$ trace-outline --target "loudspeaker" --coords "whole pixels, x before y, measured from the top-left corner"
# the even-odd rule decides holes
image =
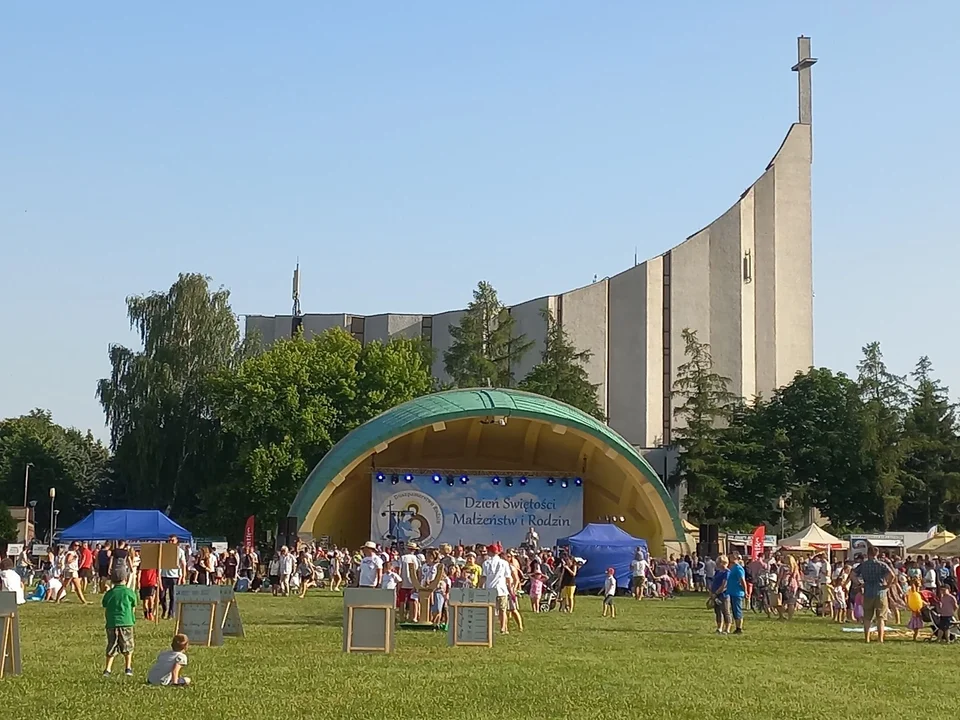
[[[717,524],[701,524],[699,527],[699,533],[698,554],[702,557],[712,557],[716,558],[720,553],[719,546],[719,529]]]
[[[294,516],[288,516],[280,521],[278,526],[277,541],[277,548],[285,545],[292,550],[295,546],[298,538],[297,528],[298,522],[298,518]]]

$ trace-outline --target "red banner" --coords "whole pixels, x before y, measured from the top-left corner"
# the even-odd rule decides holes
[[[255,519],[252,514],[247,520],[245,526],[243,543],[244,547],[253,547],[254,543],[255,525]]]
[[[750,551],[752,560],[756,560],[762,556],[764,548],[765,532],[765,526],[761,525],[756,528],[752,534]]]

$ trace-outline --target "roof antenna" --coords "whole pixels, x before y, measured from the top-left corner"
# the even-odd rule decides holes
[[[636,245],[635,247],[634,262],[634,266],[638,266],[638,249]]]
[[[295,337],[302,329],[303,324],[300,300],[300,278],[299,259],[297,258],[292,285],[292,298],[293,304],[292,308],[291,329],[291,337]]]

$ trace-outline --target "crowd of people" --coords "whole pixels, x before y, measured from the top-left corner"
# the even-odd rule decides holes
[[[305,596],[311,588],[375,587],[395,591],[401,621],[446,623],[450,589],[483,587],[494,590],[501,632],[508,632],[511,623],[522,632],[521,604],[534,613],[554,610],[575,612],[578,573],[584,561],[561,549],[544,549],[527,541],[517,548],[504,548],[499,544],[421,548],[415,543],[387,548],[371,541],[356,550],[306,541],[263,554],[254,547],[222,549],[217,553],[212,547],[188,548],[171,535],[169,542],[178,544],[177,568],[160,571],[140,568],[139,548],[123,541],[97,544],[75,542],[65,547],[50,546],[44,561],[35,564],[27,549],[15,560],[7,557],[0,568],[0,585],[18,592],[19,601],[64,602],[71,593],[83,604],[90,593],[103,593],[115,585],[110,578],[122,576],[124,585],[139,594],[145,618],[168,617],[174,613],[174,587],[178,584],[231,584],[240,592],[270,592],[273,596]],[[833,562],[822,552],[800,559],[796,553],[766,551],[752,560],[735,552],[715,558],[690,555],[651,558],[639,547],[630,568],[631,593],[637,600],[670,598],[683,593],[706,593],[715,615],[717,634],[742,633],[745,609],[789,621],[801,607],[839,623],[863,622],[868,642],[873,631],[882,643],[888,624],[900,625],[905,618],[914,638],[928,625],[936,639],[951,640],[956,617],[960,558],[923,557],[902,559],[873,548],[867,556]],[[605,572],[603,613],[615,617],[616,576],[612,567]],[[27,595],[34,574],[39,580]]]

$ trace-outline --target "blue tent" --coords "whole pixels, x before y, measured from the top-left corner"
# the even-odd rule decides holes
[[[646,541],[632,536],[613,524],[589,523],[577,534],[557,541],[557,546],[569,546],[571,555],[584,558],[587,562],[577,574],[577,586],[579,590],[599,588],[603,587],[607,568],[611,567],[615,569],[618,587],[629,588],[631,577],[630,565],[639,548],[647,557],[649,553]]]
[[[159,511],[153,510],[96,510],[81,521],[61,532],[60,539],[64,541],[89,540],[165,541],[171,534],[189,542],[192,538],[191,533]]]

